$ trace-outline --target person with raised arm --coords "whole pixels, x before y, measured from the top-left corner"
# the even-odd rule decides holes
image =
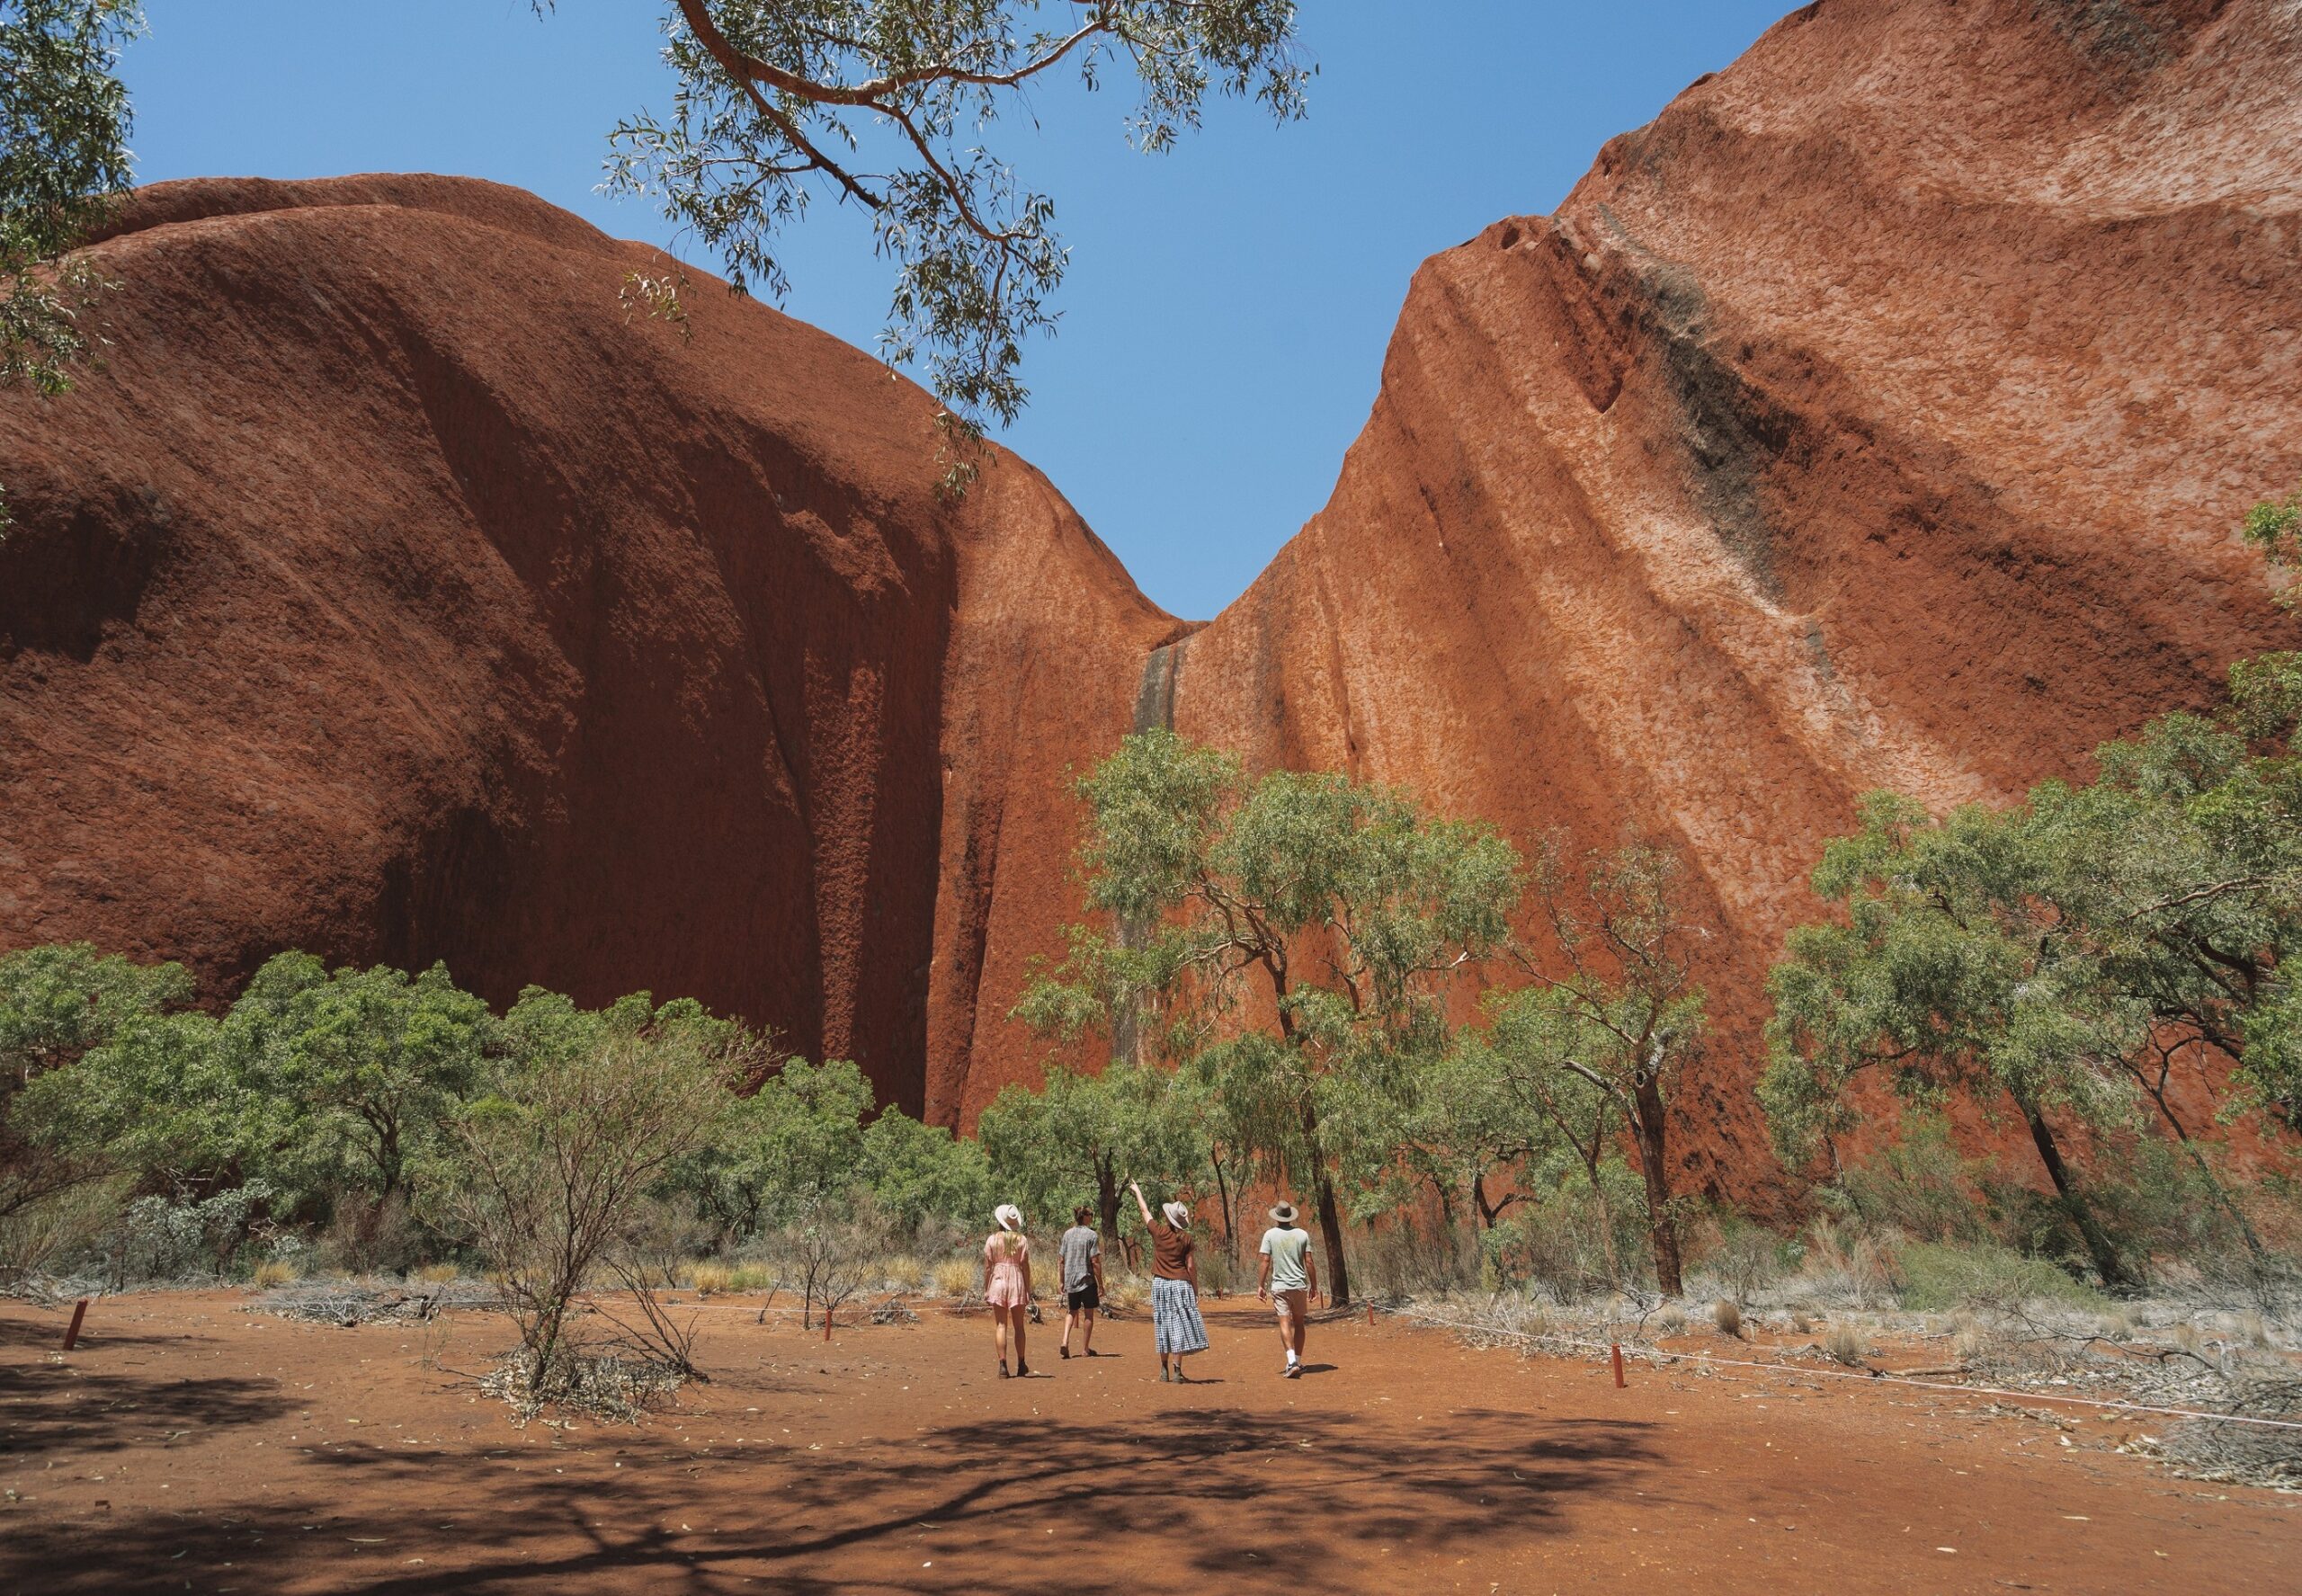
[[[1137,1181],[1129,1182],[1154,1242],[1153,1306],[1155,1345],[1160,1360],[1161,1380],[1188,1383],[1183,1371],[1185,1354],[1207,1350],[1209,1343],[1197,1300],[1198,1267],[1188,1205],[1174,1200],[1163,1205],[1164,1220],[1155,1217]]]

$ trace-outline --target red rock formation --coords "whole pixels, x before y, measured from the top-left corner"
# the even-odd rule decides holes
[[[1789,924],[1813,913],[1804,878],[1862,791],[1891,785],[1936,802],[2009,798],[2160,710],[2209,701],[2233,657],[2297,638],[2235,530],[2246,504],[2302,479],[2302,43],[2286,5],[1824,0],[1779,22],[1730,70],[1690,87],[1650,126],[1611,141],[1555,217],[1509,220],[1426,263],[1411,287],[1376,406],[1330,501],[1241,601],[1182,648],[1177,727],[1271,763],[1349,767],[1531,838],[1555,825],[1599,847],[1636,825],[1682,845],[1729,935],[1709,972],[1718,1034],[1683,1114],[1698,1175],[1742,1188],[1767,1162],[1753,1101],[1763,970]]]
[[[71,937],[186,960],[218,987],[284,945],[344,960],[446,961],[462,981],[500,1003],[532,980],[595,1001],[642,985],[776,1023],[805,1051],[853,1056],[913,1109],[950,1083],[921,1065],[968,1055],[980,969],[1004,969],[1065,914],[1059,869],[1000,873],[1001,859],[1058,861],[1072,843],[1064,763],[1125,728],[1141,656],[1172,629],[1037,472],[1000,452],[959,508],[939,501],[931,402],[866,356],[764,307],[693,289],[690,336],[618,310],[620,280],[655,260],[514,191],[457,180],[370,177],[321,183],[193,183],[145,190],[94,253],[121,289],[105,307],[112,348],[62,400],[4,399],[0,467],[20,525],[0,548],[0,947]]]
[[[1272,763],[1349,767],[1532,839],[1556,825],[1598,846],[1635,825],[1682,843],[1726,932],[1709,973],[1719,1033],[1687,1101],[1684,1146],[1699,1176],[1745,1192],[1764,1165],[1749,1093],[1762,967],[1807,902],[1804,876],[1865,789],[2003,798],[2170,706],[2207,702],[2230,658],[2296,636],[2232,529],[2245,504],[2302,476],[2302,49],[2272,0],[1823,0],[1605,150],[1557,216],[1503,222],[1417,273],[1369,422],[1332,500],[1236,605],[1191,637],[1147,602],[1041,477],[1004,453],[956,509],[935,497],[927,399],[863,356],[761,307],[692,292],[693,340],[615,311],[619,281],[653,259],[507,190],[434,179],[171,185],[142,194],[99,256],[119,280],[107,365],[61,402],[0,406],[0,466],[22,523],[0,562],[0,945],[73,935],[187,958],[219,982],[280,945],[451,967],[495,999],[532,979],[596,999],[643,985],[781,1024],[803,1049],[856,1056],[898,1100],[963,1121],[1043,1051],[1006,1019],[1031,956],[1059,950],[1075,818],[1063,777],[1102,754],[1138,714]]]

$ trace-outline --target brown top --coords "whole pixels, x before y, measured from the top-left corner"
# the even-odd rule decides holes
[[[1194,1248],[1193,1240],[1188,1232],[1155,1220],[1151,1226],[1154,1242],[1154,1278],[1184,1280],[1190,1279],[1190,1264]]]

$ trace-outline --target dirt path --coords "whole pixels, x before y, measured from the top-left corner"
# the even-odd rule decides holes
[[[1051,1330],[1031,1341],[1046,1378],[996,1381],[986,1324],[931,1314],[920,1325],[841,1330],[831,1344],[724,1309],[709,1312],[699,1360],[715,1378],[645,1427],[516,1428],[449,1369],[476,1369],[507,1339],[499,1321],[463,1315],[435,1331],[300,1326],[241,1312],[242,1295],[135,1296],[96,1304],[82,1347],[58,1361],[62,1316],[0,1303],[0,1591],[323,1592],[1379,1592],[1506,1593],[1660,1588],[1674,1592],[2268,1592],[2289,1587],[2302,1547],[2302,1501],[2178,1481],[2110,1450],[2132,1421],[2054,1426],[1976,1413],[1966,1401],[1771,1378],[1758,1385],[1640,1369],[1619,1393],[1602,1369],[1468,1349],[1437,1333],[1349,1320],[1316,1328],[1306,1378],[1277,1379],[1277,1346],[1260,1314],[1216,1304],[1198,1385],[1161,1386],[1143,1321],[1103,1326],[1104,1359],[1057,1362]]]

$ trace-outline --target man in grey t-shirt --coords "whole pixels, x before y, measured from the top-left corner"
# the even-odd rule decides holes
[[[1075,1209],[1075,1226],[1064,1233],[1058,1244],[1067,1311],[1057,1352],[1064,1360],[1070,1357],[1069,1343],[1075,1323],[1081,1327],[1083,1356],[1096,1357],[1092,1348],[1092,1335],[1102,1283],[1099,1234],[1090,1226],[1091,1211],[1083,1206]]]
[[[1283,1378],[1300,1378],[1309,1304],[1317,1293],[1316,1265],[1307,1234],[1297,1222],[1298,1213],[1293,1204],[1282,1202],[1268,1211],[1274,1226],[1263,1235],[1259,1250],[1263,1258],[1256,1297],[1273,1302],[1278,1317],[1278,1329],[1286,1358]]]

